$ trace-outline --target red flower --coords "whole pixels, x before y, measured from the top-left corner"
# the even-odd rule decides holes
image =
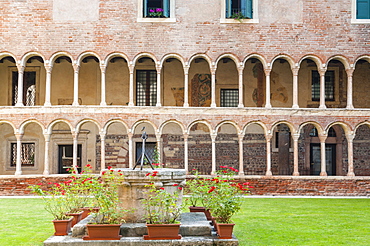
[[[157,176],[157,173],[154,173],[150,176],[154,177]]]
[[[178,186],[178,184],[173,184],[173,186]]]
[[[68,168],[65,170],[68,172],[71,170]]]
[[[103,170],[102,175],[105,175],[106,171],[104,171]]]
[[[213,186],[209,189],[208,193],[209,193],[213,192],[216,188],[217,187]]]
[[[41,186],[42,184],[43,183],[39,183],[37,184]]]
[[[86,167],[91,167],[91,165],[89,164],[87,164]]]
[[[178,187],[179,191],[180,190],[184,189],[182,187]]]
[[[149,173],[148,173],[144,176],[149,176],[151,174]]]
[[[226,166],[220,166],[220,168],[229,168]]]
[[[118,170],[118,172],[121,172],[121,170]]]
[[[162,187],[158,189],[164,190],[164,188]]]
[[[243,185],[249,185],[250,183],[251,182],[247,182],[243,183]]]
[[[108,166],[107,168],[108,170],[112,169],[112,166]]]

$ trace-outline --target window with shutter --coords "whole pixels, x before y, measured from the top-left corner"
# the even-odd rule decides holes
[[[176,22],[175,15],[175,0],[138,0],[138,11],[139,9],[138,18],[138,22]]]
[[[221,23],[258,23],[258,0],[221,0],[221,11],[222,9],[221,16],[221,20],[220,18]]]
[[[357,0],[356,9],[357,10],[356,17],[358,19],[370,19],[370,0]]]

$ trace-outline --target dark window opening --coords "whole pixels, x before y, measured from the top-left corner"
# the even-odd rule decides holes
[[[241,19],[252,19],[253,17],[253,0],[226,0],[226,18]]]
[[[22,143],[21,146],[21,166],[25,166],[29,167],[31,166],[35,166],[35,143]],[[16,166],[17,156],[17,143],[11,143],[11,166],[14,167]]]
[[[22,101],[25,106],[34,106],[36,101],[36,72],[34,71],[25,71],[23,75],[23,97]],[[17,102],[18,94],[18,72],[13,70],[12,75],[12,103],[13,107]]]
[[[155,70],[137,70],[136,77],[137,82],[136,83],[136,105],[139,106],[154,106],[156,105],[157,93],[157,74]]]
[[[239,96],[239,90],[237,89],[221,89],[220,94],[221,92],[220,99],[220,106],[223,107],[236,107],[238,106]]]
[[[144,5],[143,10],[143,16],[146,18],[169,18],[170,16],[170,0],[144,0],[143,5]]]
[[[325,100],[328,101],[334,101],[334,84],[335,82],[334,71],[327,71],[325,74]],[[312,92],[311,90],[312,96],[312,101],[320,101],[320,75],[317,70],[313,70],[312,73]]]

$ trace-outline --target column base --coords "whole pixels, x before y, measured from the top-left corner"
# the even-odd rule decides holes
[[[22,171],[16,171],[14,175],[18,176],[16,175],[22,175]]]
[[[266,176],[272,176],[272,172],[270,171],[266,171],[265,177]]]
[[[135,106],[133,102],[129,102],[128,106]]]
[[[45,102],[44,105],[45,107],[49,107],[52,106],[50,102]]]
[[[299,172],[293,172],[293,176],[300,176]]]
[[[320,105],[319,108],[322,109],[326,109],[326,105]]]
[[[245,106],[243,104],[239,104],[238,107],[239,108],[243,108]]]
[[[184,102],[183,107],[189,107],[189,103],[185,103]]]
[[[157,107],[161,107],[162,106],[161,103],[157,103],[156,106]]]
[[[353,105],[349,105],[345,108],[348,109],[354,109],[354,106]]]
[[[25,105],[23,103],[19,102],[18,102],[14,105],[17,107],[23,107]]]
[[[355,173],[353,172],[348,172],[347,176],[351,177],[355,177]]]
[[[292,108],[295,109],[299,109],[299,105],[293,105]]]
[[[73,101],[72,106],[79,106],[79,103],[78,102],[74,102]]]
[[[320,176],[327,176],[327,173],[325,172],[320,172]]]
[[[50,174],[49,171],[45,171],[44,170],[43,175],[48,176]]]
[[[106,102],[102,102],[101,101],[100,106],[107,106]]]

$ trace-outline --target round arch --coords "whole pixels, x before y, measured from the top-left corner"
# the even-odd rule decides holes
[[[290,67],[291,69],[296,67],[296,64],[291,56],[285,54],[281,54],[276,56],[271,60],[270,65],[271,69],[274,63],[277,59],[283,59],[287,61],[290,65]]]
[[[81,127],[84,123],[86,123],[90,122],[95,124],[98,128],[99,132],[101,131],[101,127],[97,120],[93,119],[84,119],[82,120],[76,125],[75,130],[77,132],[79,132]]]
[[[125,59],[127,62],[128,63],[130,62],[126,54],[119,52],[115,52],[108,54],[104,60],[104,64],[108,64],[109,61],[113,58],[119,57]]]
[[[157,59],[152,53],[140,53],[138,54],[134,57],[134,58],[132,62],[134,66],[135,66],[139,59],[144,57],[148,57],[152,59],[154,62],[156,66],[158,64],[158,60]]]
[[[13,132],[16,133],[17,129],[13,123],[9,121],[5,120],[0,120],[0,125],[3,124],[8,124],[13,128]]]
[[[328,132],[328,130],[332,127],[337,125],[341,126],[344,131],[346,135],[351,133],[352,131],[351,126],[346,123],[339,121],[335,121],[337,122],[333,122],[329,124],[325,127],[325,131]]]
[[[243,59],[242,65],[243,64],[244,66],[247,61],[248,60],[254,58],[258,60],[262,63],[264,69],[267,69],[268,67],[267,61],[265,57],[259,54],[251,54],[247,56]]]
[[[357,57],[354,62],[353,65],[353,67],[355,67],[358,61],[363,60],[365,60],[370,63],[370,55],[362,55],[358,57]]]
[[[237,123],[233,122],[235,121],[226,120],[221,122],[215,127],[215,133],[217,133],[220,127],[224,125],[229,124],[234,126],[237,132],[236,132],[237,134],[241,132],[241,130]]]
[[[45,58],[41,53],[37,52],[36,52],[32,51],[34,52],[29,52],[25,54],[24,55],[21,59],[20,61],[20,65],[25,66],[26,66],[26,63],[29,58],[36,56],[38,56],[42,58],[45,63],[46,60]]]
[[[185,126],[180,122],[176,120],[173,119],[169,120],[168,120],[162,123],[159,128],[158,130],[161,135],[163,132],[164,127],[168,125],[169,124],[173,123],[177,125],[181,128],[183,134],[185,134]]]
[[[129,128],[127,124],[127,122],[126,124],[123,120],[119,119],[112,119],[110,120],[104,124],[103,128],[102,129],[103,132],[107,132],[108,129],[111,124],[115,123],[119,123],[123,125],[128,131],[129,129]]]
[[[34,123],[40,126],[43,132],[44,132],[46,128],[45,127],[42,123],[36,120],[32,119],[28,120],[27,120],[22,123],[19,128],[19,131],[21,134],[24,133],[24,130],[27,125],[31,123]]]
[[[268,131],[267,127],[263,122],[259,121],[250,121],[252,122],[248,122],[243,128],[243,134],[246,134],[246,131],[248,127],[254,124],[259,125],[263,130],[265,135],[266,135]]]
[[[140,120],[136,122],[132,125],[131,129],[129,129],[133,134],[134,132],[134,131],[139,124],[146,123],[152,126],[155,132],[158,133],[158,129],[156,125],[152,122],[150,120],[142,119],[144,120]]]
[[[208,55],[204,54],[198,54],[200,53],[196,54],[195,54],[189,58],[188,62],[189,66],[192,62],[194,60],[197,58],[202,58],[208,62],[209,66],[210,70],[211,69],[213,64],[211,59]]]
[[[321,69],[323,67],[323,63],[321,59],[317,56],[315,55],[309,54],[304,56],[299,60],[298,65],[300,67],[302,62],[307,59],[314,61],[318,69]]]
[[[101,60],[100,56],[96,53],[92,51],[86,51],[88,52],[81,53],[78,57],[76,61],[76,64],[80,66],[83,59],[88,56],[92,56],[96,57],[99,61],[100,64],[102,60]]]
[[[160,67],[163,67],[164,62],[169,58],[173,58],[179,60],[184,68],[185,64],[185,62],[184,58],[180,55],[176,53],[170,53],[172,54],[167,54],[161,58],[160,63],[159,62]]]
[[[50,64],[53,65],[57,59],[58,58],[64,56],[68,57],[72,60],[70,61],[73,61],[73,57],[72,56],[69,52],[61,51],[59,52],[57,52],[52,55],[49,60]]]
[[[208,121],[204,120],[198,120],[196,121],[195,121],[189,124],[188,129],[187,127],[187,132],[190,133],[190,130],[194,125],[199,124],[203,124],[207,126],[211,134],[213,132],[211,124]]]
[[[55,125],[59,123],[64,123],[68,125],[71,131],[72,134],[73,127],[72,125],[68,120],[64,119],[57,119],[53,121],[47,126],[47,130],[46,128],[48,134],[51,134],[52,133],[52,129],[54,126]]]
[[[299,133],[300,134],[303,128],[308,125],[313,125],[317,130],[319,134],[323,134],[324,132],[324,131],[321,125],[318,123],[314,121],[309,121],[307,122],[301,123],[299,126],[297,133]]]
[[[218,65],[218,64],[221,60],[221,59],[225,58],[229,58],[234,61],[235,64],[237,68],[240,67],[241,62],[240,61],[237,56],[233,55],[235,54],[226,53],[221,55],[216,59],[215,64],[216,69]]]
[[[334,60],[338,60],[339,61],[344,65],[345,69],[349,69],[350,67],[349,62],[347,58],[341,55],[337,55],[333,56],[329,58],[328,59],[325,64],[326,67],[328,67],[330,61]]]
[[[274,131],[275,127],[276,127],[281,124],[284,124],[288,126],[291,132],[292,133],[296,133],[296,130],[294,126],[291,122],[286,121],[282,120],[284,121],[278,121],[273,124],[272,123],[271,130],[270,129],[271,133]]]

